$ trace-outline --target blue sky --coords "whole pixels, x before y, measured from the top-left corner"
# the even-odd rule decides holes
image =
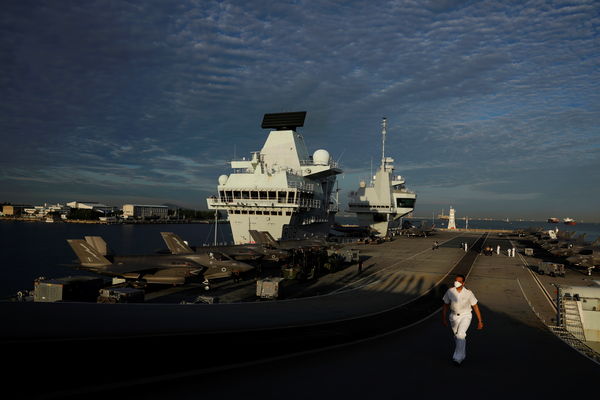
[[[380,158],[380,117],[388,117],[387,154],[395,158],[398,173],[406,177],[408,186],[419,194],[416,215],[427,215],[453,205],[459,215],[540,218],[555,216],[600,221],[600,1],[258,1],[236,2],[186,1],[18,1],[4,1],[0,22],[0,201],[35,203],[92,199],[118,205],[128,202],[173,203],[204,209],[206,196],[215,192],[218,175],[229,172],[228,160],[260,149],[267,133],[259,128],[263,113],[306,110],[308,114],[303,133],[310,151],[326,147],[341,162],[346,174],[340,180],[343,198]]]

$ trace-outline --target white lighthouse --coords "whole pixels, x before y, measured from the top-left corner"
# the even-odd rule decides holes
[[[450,207],[449,215],[448,228],[449,229],[456,229],[455,218],[455,212],[454,208]]]

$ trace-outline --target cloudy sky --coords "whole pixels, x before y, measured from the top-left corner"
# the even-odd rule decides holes
[[[306,126],[301,129],[310,151],[325,147],[342,164],[345,174],[340,179],[343,200],[380,158],[380,119],[389,118],[387,153],[396,160],[397,172],[405,176],[409,187],[418,193],[416,215],[427,215],[453,205],[458,214],[476,216],[546,218],[551,216],[600,221],[600,2],[596,1],[247,1],[4,1],[0,21],[0,201],[31,203],[96,199],[116,206],[126,202],[173,203],[191,207],[206,208],[205,197],[215,192],[218,175],[229,172],[228,160],[260,149],[267,133],[259,128],[263,113],[307,110]]]

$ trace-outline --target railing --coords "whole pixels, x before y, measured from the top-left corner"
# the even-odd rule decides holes
[[[301,207],[310,208],[319,208],[321,204],[321,201],[319,200],[307,199],[300,199],[299,202],[295,203],[297,204]]]
[[[577,302],[572,300],[568,300],[563,298],[561,304],[562,302],[562,319],[564,323],[565,328],[575,336],[579,340],[585,341],[585,335],[580,313],[578,307]]]
[[[310,192],[314,192],[314,184],[308,184],[304,182],[300,181],[301,182],[295,181],[292,181],[288,182],[288,187],[291,188],[296,188],[301,190]]]
[[[300,165],[303,166],[309,166],[318,165],[316,164],[315,164],[314,160],[310,159],[308,160],[299,160]],[[338,167],[338,163],[332,159],[330,159],[327,165],[332,168],[336,168]]]

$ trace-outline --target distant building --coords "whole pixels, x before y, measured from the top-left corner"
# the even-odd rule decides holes
[[[55,204],[50,204],[44,203],[44,205],[29,207],[24,209],[23,212],[33,217],[43,217],[51,213],[57,213],[63,215],[67,213],[69,209],[63,205],[59,203]]]
[[[115,207],[113,207],[103,204],[96,202],[87,202],[89,201],[83,202],[74,201],[67,203],[67,207],[78,209],[88,209],[97,211],[106,214],[111,213],[115,211]]]
[[[123,217],[126,218],[130,217],[131,218],[157,217],[162,219],[166,219],[168,215],[168,207],[161,205],[147,205],[125,204],[123,207]]]
[[[3,205],[2,208],[2,212],[4,216],[17,216],[23,214],[25,209],[30,208],[32,207],[29,205]]]

